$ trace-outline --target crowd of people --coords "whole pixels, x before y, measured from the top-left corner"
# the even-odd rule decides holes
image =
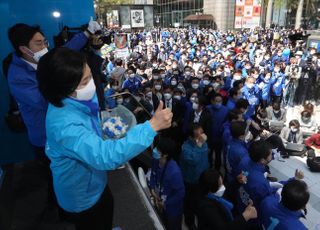
[[[268,165],[273,159],[282,160],[293,155],[303,157],[307,155],[314,157],[320,142],[315,115],[315,107],[320,99],[320,81],[319,76],[320,58],[316,48],[307,48],[304,31],[260,29],[222,32],[209,29],[166,29],[150,32],[138,32],[130,35],[130,55],[125,59],[116,58],[117,52],[110,52],[106,59],[100,54],[103,42],[99,37],[99,25],[91,21],[87,30],[76,35],[62,47],[49,51],[42,32],[37,28],[22,24],[15,25],[8,33],[15,52],[8,74],[9,90],[18,103],[27,127],[30,141],[40,158],[46,156],[50,159],[54,191],[64,219],[74,223],[78,229],[94,229],[93,226],[105,226],[107,230],[112,227],[113,199],[107,184],[106,170],[114,169],[150,147],[153,159],[149,177],[149,185],[155,205],[167,229],[181,230],[183,218],[188,229],[307,229],[299,219],[307,214],[306,208],[310,195],[307,184],[303,180],[303,172],[296,170],[288,181],[277,181]],[[125,137],[114,141],[105,141],[99,127],[99,111],[113,109],[119,105],[124,106],[134,114],[139,125],[131,129]],[[300,115],[294,119],[287,121],[287,109],[296,106],[303,108]],[[289,148],[289,143],[302,149]],[[107,213],[109,218],[105,220],[102,213]],[[83,52],[76,51],[84,48]]]
[[[161,100],[173,113],[172,127],[161,132],[159,139],[153,145],[153,161],[150,178],[150,187],[157,207],[164,216],[164,221],[168,229],[181,229],[182,215],[188,229],[248,229],[262,226],[266,229],[271,226],[275,229],[306,229],[299,221],[309,197],[307,185],[303,182],[301,172],[296,172],[295,179],[278,183],[269,170],[268,164],[271,160],[299,156],[303,157],[319,147],[315,145],[310,146],[309,141],[317,138],[318,127],[315,118],[315,105],[319,102],[318,94],[320,83],[318,75],[320,62],[316,48],[306,48],[305,32],[286,30],[246,30],[235,32],[225,32],[202,29],[171,29],[154,32],[141,32],[130,36],[131,52],[129,58],[121,60],[110,54],[106,71],[109,84],[105,92],[106,107],[111,109],[120,104],[131,110],[140,122],[145,121],[154,111]],[[294,119],[287,120],[287,110],[298,106],[302,109],[300,115]],[[288,143],[303,144],[307,138],[305,146],[298,150],[286,148]]]

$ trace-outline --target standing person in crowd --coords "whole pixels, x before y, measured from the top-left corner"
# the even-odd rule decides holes
[[[125,74],[126,70],[123,66],[123,61],[119,58],[115,60],[115,67],[113,68],[111,73],[110,74],[110,78],[115,80],[119,82],[120,84],[121,85],[122,85],[125,79]]]
[[[124,138],[115,141],[103,140],[99,119],[99,111],[96,94],[91,72],[85,58],[81,53],[65,48],[58,48],[47,53],[40,61],[38,67],[37,78],[39,82],[39,88],[44,97],[49,103],[46,119],[46,154],[51,162],[54,189],[58,203],[61,208],[61,216],[66,220],[74,224],[77,230],[86,229],[111,229],[113,214],[113,198],[107,183],[107,177],[106,170],[111,170],[116,168],[140,153],[152,144],[157,132],[170,126],[172,117],[171,111],[162,108],[164,103],[161,103],[152,119],[131,129]],[[63,132],[56,132],[56,130],[63,130]]]
[[[176,162],[173,159],[176,153],[174,153],[175,143],[171,139],[160,137],[159,143],[157,144],[156,148],[161,157],[157,160],[153,161],[151,172],[150,187],[158,209],[164,216],[164,222],[166,229],[171,230],[178,230],[182,228],[183,202],[185,191],[182,174],[180,169]]]
[[[198,200],[200,195],[199,184],[199,180],[201,173],[209,168],[208,157],[208,152],[207,137],[204,132],[202,127],[197,123],[191,124],[189,139],[185,141],[182,147],[182,152],[180,160],[180,164],[185,184],[186,194],[184,205],[184,214],[186,226],[190,229],[196,229],[195,220],[197,213],[197,208]]]
[[[227,119],[228,111],[227,107],[225,107],[222,103],[223,97],[219,94],[213,94],[210,99],[212,104],[207,107],[211,115],[212,122],[211,135],[210,140],[208,140],[209,144],[210,150],[213,150],[215,154],[215,161],[214,165],[217,170],[219,170],[221,166],[222,152],[223,143],[222,142],[222,126],[226,120]],[[213,158],[213,156],[211,152],[209,154],[209,165],[212,166]]]

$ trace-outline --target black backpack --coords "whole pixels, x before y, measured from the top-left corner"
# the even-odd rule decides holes
[[[9,129],[15,132],[22,132],[26,131],[26,128],[20,113],[20,111],[17,103],[13,96],[9,93],[9,109],[6,115],[5,116],[5,121]],[[13,54],[11,52],[2,62],[3,72],[6,79],[7,80],[9,67],[11,63]]]
[[[316,157],[315,154],[314,150],[310,150],[309,149],[308,154],[307,164],[310,170],[310,171],[315,172],[320,172],[320,157]]]

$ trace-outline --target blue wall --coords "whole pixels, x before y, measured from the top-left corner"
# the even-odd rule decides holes
[[[0,55],[1,65],[3,59],[12,49],[7,37],[7,32],[8,28],[17,23],[24,23],[32,25],[39,25],[53,47],[53,35],[59,34],[59,23],[71,27],[77,27],[83,24],[86,24],[94,14],[93,0],[0,0]],[[21,161],[32,158],[33,156],[28,143],[28,139],[26,134],[19,134],[11,133],[6,126],[3,119],[8,107],[8,91],[7,84],[3,76],[2,67],[1,68],[0,75],[0,164],[15,161]],[[53,17],[52,12],[54,11],[59,11],[61,15],[59,19]]]

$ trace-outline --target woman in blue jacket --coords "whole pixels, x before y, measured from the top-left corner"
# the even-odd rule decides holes
[[[177,230],[181,229],[182,224],[183,206],[183,202],[185,191],[181,170],[177,164],[172,158],[176,153],[174,152],[175,144],[172,139],[160,137],[159,142],[156,147],[158,154],[159,152],[160,157],[159,159],[153,160],[151,172],[150,185],[153,197],[155,198],[155,202],[158,209],[163,215],[165,225],[167,230]]]
[[[58,203],[62,210],[62,216],[68,221],[74,224],[77,230],[88,229],[112,229],[113,199],[107,183],[107,170],[115,169],[140,153],[152,144],[154,138],[159,130],[170,127],[172,114],[169,110],[162,110],[162,102],[151,120],[136,126],[129,131],[124,138],[117,140],[103,140],[100,124],[98,104],[91,72],[85,58],[81,53],[65,48],[58,48],[47,53],[39,62],[37,75],[39,83],[39,88],[44,97],[49,103],[46,119],[46,133],[47,137],[46,148],[46,153],[50,160],[54,189]]]

